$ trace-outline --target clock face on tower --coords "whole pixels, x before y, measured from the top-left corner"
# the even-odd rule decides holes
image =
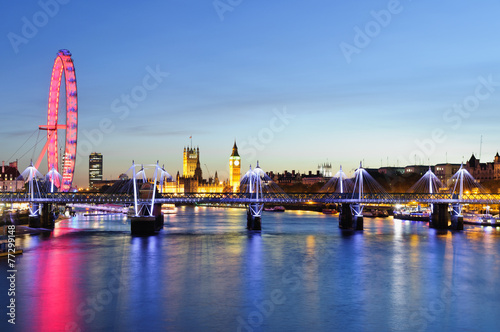
[[[238,166],[239,165],[239,161],[237,160],[235,160],[234,163],[235,166]]]
[[[230,167],[232,164],[232,160],[230,160],[229,163]]]

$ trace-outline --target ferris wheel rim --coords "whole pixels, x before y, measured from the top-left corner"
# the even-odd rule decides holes
[[[49,98],[47,116],[47,162],[49,171],[53,169],[59,170],[58,140],[57,129],[65,129],[65,160],[62,172],[62,182],[59,186],[61,191],[68,191],[71,187],[73,179],[76,157],[78,118],[78,107],[76,77],[75,70],[71,53],[67,50],[63,49],[58,52],[53,66],[49,91]],[[58,125],[60,88],[63,76],[64,74],[64,79],[66,95],[66,125]]]

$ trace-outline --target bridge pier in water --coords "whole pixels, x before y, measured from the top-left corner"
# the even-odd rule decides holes
[[[463,230],[464,228],[464,223],[463,216],[461,212],[461,205],[457,203],[452,205],[453,208],[451,218],[451,228],[455,230]]]
[[[40,215],[38,212],[39,208],[39,204],[33,202],[32,207],[33,205],[32,210],[36,212],[29,215],[29,227],[32,228],[39,228],[41,227],[40,218],[41,220]]]
[[[266,175],[260,167],[257,160],[257,164],[256,169],[252,170],[251,166],[242,179],[239,185],[245,187],[244,193],[245,191],[248,196],[247,225],[247,230],[255,230],[260,231],[262,228],[261,224],[262,212],[264,207],[264,203],[259,203],[262,201],[263,193],[263,181],[266,181],[265,178]]]
[[[164,217],[161,211],[161,204],[157,203],[159,204],[154,204],[152,215],[142,215],[134,216],[130,217],[131,225],[131,234],[136,235],[149,235],[158,233],[162,229],[164,225]],[[141,207],[140,211],[141,211],[146,207]]]
[[[248,207],[247,214],[247,229],[250,230],[261,230],[261,220],[264,204],[254,203],[250,203]]]
[[[54,215],[52,211],[52,204],[47,203],[39,204],[34,202],[33,207],[34,213],[29,216],[29,227],[33,228],[37,228],[54,229],[55,224],[54,221],[55,220]]]
[[[340,205],[339,224],[339,228],[346,229],[363,230],[364,224],[363,217],[361,213],[360,206],[359,204],[354,204],[353,206],[350,204],[342,203]]]
[[[461,205],[458,203],[452,204],[453,209],[450,216],[449,208],[449,204],[445,203],[440,203],[438,204],[433,204],[433,208],[430,222],[429,223],[429,227],[439,229],[446,229],[450,228],[456,230],[464,230],[464,224],[463,217],[461,213]],[[451,226],[448,225],[451,220]]]
[[[433,204],[433,208],[431,216],[431,219],[429,223],[429,227],[439,229],[448,229],[448,224],[450,217],[450,215],[448,211],[448,204],[440,203],[438,204]]]
[[[50,229],[54,229],[55,223],[54,224],[55,217],[54,219],[54,214],[52,211],[52,204],[45,203],[42,205],[41,214],[41,227],[43,228]]]
[[[161,184],[165,173],[164,169],[159,167],[159,164],[157,160],[154,175],[154,181],[152,184],[148,183],[143,166],[141,166],[141,170],[137,173],[135,171],[135,162],[132,163],[133,176],[132,180],[133,182],[134,204],[135,216],[130,217],[131,225],[131,235],[150,235],[158,233],[164,227],[164,218],[161,209],[161,203],[155,203],[155,199],[157,191],[157,186],[158,174],[160,170],[160,193],[161,191]],[[150,198],[151,202],[147,202]],[[136,180],[138,176],[139,180]]]

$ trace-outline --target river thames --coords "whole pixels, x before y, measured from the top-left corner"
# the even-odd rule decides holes
[[[24,254],[16,258],[16,326],[8,325],[6,315],[8,280],[4,276],[0,283],[3,302],[1,330],[34,331],[352,331],[496,331],[500,323],[500,228],[466,226],[464,231],[438,231],[421,222],[365,218],[364,231],[343,231],[338,228],[338,218],[314,212],[290,211],[283,213],[264,212],[262,232],[246,231],[246,210],[199,207],[178,207],[176,213],[165,215],[165,227],[157,236],[130,236],[130,224],[124,215],[86,216],[81,215],[58,223],[50,235],[18,235],[16,244],[24,249]],[[1,259],[2,276],[7,274],[7,259]]]

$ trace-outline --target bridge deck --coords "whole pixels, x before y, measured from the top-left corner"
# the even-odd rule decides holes
[[[258,200],[253,199],[250,194],[242,193],[187,193],[185,194],[157,194],[155,200],[158,203],[247,203],[292,204],[305,204],[309,202],[324,203],[350,203],[373,204],[404,204],[413,202],[426,203],[446,203],[451,204],[455,203],[468,204],[500,204],[500,194],[464,194],[461,200],[455,195],[446,193],[426,194],[409,194],[405,193],[387,194],[364,194],[360,197],[355,197],[351,194],[337,194],[313,193],[265,194]],[[133,195],[124,194],[76,193],[51,193],[35,196],[32,202],[47,203],[80,203],[103,204],[109,203],[122,204],[130,204],[134,202]],[[0,202],[31,202],[31,196],[27,193],[0,193]],[[146,202],[151,200],[143,196],[139,201]]]

